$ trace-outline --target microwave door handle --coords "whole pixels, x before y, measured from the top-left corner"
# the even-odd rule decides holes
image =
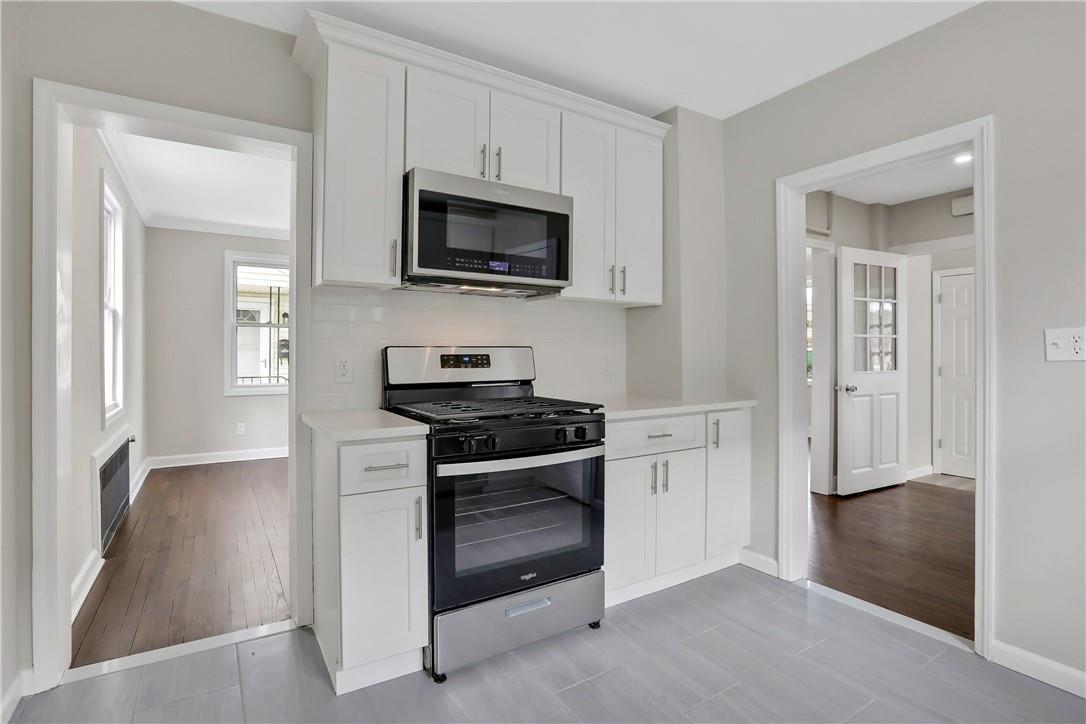
[[[604,456],[604,444],[544,455],[500,459],[475,462],[438,464],[436,471],[437,478],[499,472],[506,472],[601,458]]]

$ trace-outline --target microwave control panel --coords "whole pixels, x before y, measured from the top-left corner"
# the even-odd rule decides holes
[[[456,369],[487,368],[491,368],[491,358],[489,354],[442,354],[440,357],[440,365],[442,369]]]

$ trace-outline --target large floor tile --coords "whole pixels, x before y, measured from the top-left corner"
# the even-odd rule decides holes
[[[448,679],[441,689],[450,695],[471,722],[580,722],[568,708],[542,681],[518,665],[514,654],[508,653],[487,660],[473,666],[451,672]]]
[[[443,685],[435,684],[426,672],[418,672],[368,687],[365,691],[376,722],[403,724],[435,722],[466,722],[470,719]]]
[[[239,685],[238,665],[235,645],[220,648],[146,665],[140,681],[136,704],[137,711],[187,699],[197,695]]]
[[[558,692],[558,697],[584,722],[592,722],[622,724],[668,722],[686,722],[686,718],[680,710],[671,709],[645,689],[624,667],[619,666],[600,675]]]
[[[204,724],[235,724],[244,720],[240,685],[201,694],[182,700],[136,711],[133,721],[138,724],[185,724],[193,722]]]
[[[19,718],[19,723],[40,722],[130,722],[134,711],[141,669],[131,669],[57,687],[26,699]]]
[[[237,652],[241,678],[243,704],[247,720],[251,722],[297,722],[328,709],[336,696],[313,634],[306,630],[295,630],[237,645]]]
[[[524,677],[534,677],[550,691],[556,691],[597,675],[616,665],[593,641],[595,630],[585,629],[561,634],[513,651],[511,662]]]

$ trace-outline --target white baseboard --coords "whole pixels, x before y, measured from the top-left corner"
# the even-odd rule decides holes
[[[134,504],[139,493],[142,489],[143,484],[151,469],[150,459],[145,458],[140,466],[136,471],[135,474],[130,476],[130,506]]]
[[[611,607],[642,596],[657,592],[734,565],[739,562],[738,554],[733,552],[675,571],[611,590],[605,592],[605,607]]]
[[[104,560],[99,550],[93,549],[88,552],[87,556],[71,584],[71,620],[74,621],[104,564]]]
[[[911,480],[916,478],[933,474],[933,465],[928,465],[911,469],[906,472],[906,480]]]
[[[18,671],[12,681],[0,697],[0,722],[5,724],[11,721],[21,699],[25,695],[31,692],[30,682],[32,678],[33,670],[28,668]]]
[[[758,571],[774,577],[779,577],[779,568],[778,563],[775,559],[760,553],[745,548],[739,551],[739,563]]]
[[[288,457],[288,447],[269,448],[251,449],[202,453],[149,457],[146,462],[147,466],[151,469],[166,468],[183,466],[245,461]]]
[[[1086,672],[1058,662],[998,640],[993,640],[990,649],[991,661],[1033,678],[1081,697],[1086,697]]]

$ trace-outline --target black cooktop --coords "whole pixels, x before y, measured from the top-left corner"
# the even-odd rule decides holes
[[[507,398],[446,400],[404,403],[389,408],[395,412],[400,412],[423,420],[432,421],[477,420],[483,418],[509,418],[519,416],[541,416],[546,414],[579,411],[590,411],[602,408],[600,404],[582,402],[535,396]]]

